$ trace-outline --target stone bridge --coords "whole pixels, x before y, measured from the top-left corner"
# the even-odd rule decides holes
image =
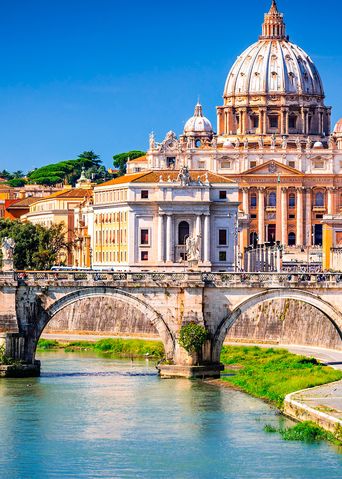
[[[20,360],[27,365],[35,365],[37,375],[40,367],[35,361],[37,343],[45,327],[56,314],[68,305],[86,298],[111,296],[126,302],[144,314],[157,330],[164,345],[166,357],[171,364],[162,368],[162,375],[219,375],[220,352],[227,333],[240,315],[256,304],[279,298],[299,300],[310,304],[322,312],[332,323],[342,339],[342,274],[268,273],[203,273],[195,272],[173,273],[63,272],[26,272],[0,273],[0,336],[8,357]],[[208,332],[208,339],[199,357],[189,355],[178,343],[180,327],[191,320],[204,325]],[[200,367],[193,366],[199,362]]]

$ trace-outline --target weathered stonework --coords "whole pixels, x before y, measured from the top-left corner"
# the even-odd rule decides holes
[[[249,342],[270,342],[284,344],[294,344],[323,347],[337,349],[342,349],[341,339],[332,323],[320,312],[315,308],[305,303],[293,300],[274,300],[271,302],[267,302],[259,304],[240,316],[240,317],[228,332],[226,339],[228,341]]]
[[[145,274],[128,274],[103,273],[100,280],[95,273],[34,273],[26,272],[24,277],[14,275],[11,282],[6,278],[2,283],[0,278],[0,291],[5,300],[0,303],[0,326],[5,334],[6,354],[12,358],[34,365],[36,346],[41,334],[53,318],[61,322],[63,328],[68,327],[87,330],[91,328],[110,329],[119,332],[157,331],[164,345],[166,360],[178,366],[192,367],[198,362],[180,346],[178,340],[181,327],[189,321],[194,321],[205,326],[208,332],[208,339],[202,349],[200,365],[205,366],[209,374],[210,368],[219,364],[221,348],[229,330],[235,326],[238,332],[240,317],[259,305],[269,302],[284,301],[284,311],[289,310],[289,300],[300,301],[310,305],[326,316],[341,338],[342,336],[342,286],[339,275],[329,274],[323,283],[314,274],[304,281],[301,276],[282,274],[232,274],[223,273]],[[294,342],[301,336],[295,333],[296,326],[290,321],[289,325],[280,332],[279,326],[269,334],[286,336]],[[313,331],[310,314],[302,309],[300,328],[308,333]],[[320,333],[324,337],[328,329],[325,322],[317,321],[313,336],[318,340]],[[269,321],[266,317],[260,318],[258,326],[246,326],[245,332],[252,331],[255,336],[263,329],[260,324]],[[296,307],[292,314],[294,318],[299,315]],[[10,325],[6,323],[9,314],[12,318]],[[285,318],[285,313],[279,311],[280,316]],[[63,318],[64,312],[70,310]]]

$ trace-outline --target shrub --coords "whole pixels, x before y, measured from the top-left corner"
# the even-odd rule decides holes
[[[206,330],[203,326],[193,322],[191,322],[181,327],[180,331],[179,344],[189,353],[199,353],[208,336],[208,334]]]

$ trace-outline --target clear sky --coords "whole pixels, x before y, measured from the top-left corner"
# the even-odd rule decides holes
[[[259,37],[264,14],[270,7],[271,0],[175,0],[171,2],[154,0],[0,0],[0,51],[1,63],[0,86],[0,168],[27,170],[48,163],[75,158],[81,151],[93,149],[109,167],[113,154],[131,149],[147,149],[149,131],[154,130],[158,139],[162,140],[169,129],[181,133],[185,121],[191,116],[199,94],[206,115],[216,124],[215,106],[220,104],[226,76],[236,57]],[[342,66],[341,33],[342,4],[341,0],[278,0],[279,9],[284,13],[290,39],[309,53],[317,65],[324,82],[328,104],[333,106],[333,122],[342,116]]]

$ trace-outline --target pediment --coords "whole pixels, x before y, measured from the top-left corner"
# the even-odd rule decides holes
[[[250,169],[243,172],[242,174],[250,176],[257,175],[255,176],[264,175],[268,176],[271,175],[276,175],[281,174],[279,175],[298,176],[303,176],[303,173],[296,169],[283,164],[273,160],[271,160],[262,164]]]

